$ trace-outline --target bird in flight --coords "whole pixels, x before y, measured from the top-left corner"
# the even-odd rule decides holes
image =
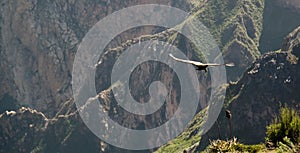
[[[205,69],[209,66],[227,66],[231,67],[234,66],[234,63],[221,64],[213,63],[202,63],[197,61],[187,60],[177,58],[171,54],[169,54],[170,57],[177,61],[185,63],[191,64],[197,68],[195,69],[200,71],[203,70],[206,72],[207,72],[207,69]]]

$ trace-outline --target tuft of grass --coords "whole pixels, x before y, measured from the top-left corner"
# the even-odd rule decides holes
[[[223,140],[217,140],[211,141],[210,145],[207,148],[203,153],[211,153],[228,152],[243,152],[254,153],[259,152],[265,149],[265,147],[263,144],[251,145],[246,145],[238,142],[237,138],[233,138],[233,139],[227,141]]]

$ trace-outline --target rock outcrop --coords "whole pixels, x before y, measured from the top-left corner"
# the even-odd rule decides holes
[[[15,111],[7,111],[0,115],[0,152],[68,152],[98,152],[102,149],[100,148],[105,149],[100,140],[90,132],[88,128],[84,126],[79,117],[77,113],[72,116],[62,116],[55,118],[49,119],[41,112],[28,108],[23,107]]]
[[[300,110],[300,98],[299,94],[300,86],[300,63],[298,60],[300,56],[299,27],[286,37],[282,51],[270,52],[263,55],[253,63],[243,75],[239,81],[229,83],[227,90],[224,109],[221,112],[217,121],[207,134],[200,137],[199,127],[201,127],[203,120],[203,115],[200,113],[196,116],[184,133],[158,150],[158,152],[162,152],[172,150],[191,150],[191,152],[196,152],[205,149],[210,140],[222,139],[225,140],[230,138],[229,122],[224,110],[230,110],[232,115],[232,129],[233,137],[236,137],[241,143],[252,144],[263,143],[266,135],[266,126],[272,123],[275,116],[279,115],[280,107],[285,106],[285,105]],[[175,143],[178,145],[173,145]]]

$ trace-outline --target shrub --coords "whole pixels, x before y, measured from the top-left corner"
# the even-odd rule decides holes
[[[268,126],[267,127],[267,135],[266,140],[272,142],[278,146],[279,141],[280,142],[284,142],[285,138],[284,140],[285,137],[289,138],[292,143],[296,144],[300,143],[300,120],[299,111],[298,113],[295,109],[291,109],[287,107],[283,107],[285,108],[281,108],[279,117],[275,118],[274,123]]]

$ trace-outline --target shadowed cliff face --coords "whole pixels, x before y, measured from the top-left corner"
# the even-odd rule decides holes
[[[72,66],[77,47],[88,30],[103,17],[117,10],[133,5],[150,3],[150,1],[136,1],[132,0],[122,1],[92,1],[88,0],[82,1],[30,1],[20,0],[10,1],[6,0],[1,2],[0,11],[1,9],[0,21],[1,35],[0,50],[1,58],[0,67],[2,72],[0,76],[1,87],[0,88],[0,99],[7,95],[13,98],[19,105],[28,106],[42,111],[51,116],[55,114],[58,108],[61,108],[64,102],[72,97],[71,88],[71,77]],[[164,0],[162,1],[151,1],[151,3],[156,3],[165,4],[178,7],[189,12],[194,16],[200,19],[211,31],[224,53],[226,62],[235,62],[237,66],[229,71],[228,75],[230,79],[236,79],[241,73],[259,54],[257,47],[261,29],[263,2],[259,0],[250,3],[241,1],[237,2],[231,1],[226,2],[212,1],[178,1]],[[130,39],[136,38],[144,34],[152,34],[160,31],[156,28],[148,27],[130,30],[119,36],[110,44],[109,48],[115,48]],[[181,49],[196,52],[186,43],[179,41],[178,45]],[[200,52],[187,55],[193,59],[199,59],[196,55],[201,54]],[[170,39],[171,35],[167,35],[165,40]],[[224,14],[220,13],[219,9],[223,10]]]
[[[299,12],[300,14],[300,1],[296,0],[276,0],[276,3],[286,8],[291,9],[296,12]]]
[[[101,147],[104,148],[98,138],[91,133],[87,127],[86,128],[77,115],[72,116],[67,118],[62,117],[54,119],[49,119],[42,113],[32,109],[23,107],[18,110],[14,111],[8,111],[0,115],[0,139],[1,143],[0,152],[58,152],[76,152],[80,153],[85,152],[99,152],[101,149]]]
[[[77,45],[90,25],[94,24],[97,20],[96,16],[97,14],[96,10],[100,9],[100,5],[92,6],[86,2],[58,2],[54,3],[45,1],[3,1],[1,8],[1,14],[2,20],[1,24],[2,38],[2,42],[1,59],[6,62],[0,62],[3,64],[2,68],[6,71],[1,81],[7,88],[1,88],[3,92],[11,95],[17,99],[21,104],[44,110],[51,108],[57,108],[61,102],[70,97],[70,84],[72,64]],[[95,16],[85,20],[87,21],[74,20],[80,16]]]
[[[263,53],[265,53],[271,51],[279,50],[280,49],[282,45],[282,41],[286,35],[287,35],[293,30],[300,25],[300,8],[299,1],[297,0],[277,0],[273,1],[266,1],[266,6],[264,10],[264,17],[262,34],[260,40],[259,50]]]
[[[16,114],[4,113],[1,117],[0,133],[1,145],[1,152],[28,152],[32,151],[43,152],[98,152],[104,148],[110,148],[109,151],[116,152],[116,151],[123,152],[127,151],[112,147],[100,146],[100,140],[93,135],[85,126],[81,121],[76,111],[72,100],[71,83],[72,66],[75,54],[78,46],[85,34],[94,24],[107,15],[115,11],[128,6],[147,3],[151,1],[77,1],[15,1],[5,1],[1,2],[0,11],[1,11],[0,18],[1,38],[0,47],[0,68],[2,73],[0,75],[0,97],[1,107],[9,102],[14,106],[5,106],[1,113],[6,110],[16,110]],[[153,34],[157,29],[149,26],[138,30],[126,32],[119,36],[108,47],[115,48],[130,39],[137,37],[143,34]],[[186,9],[190,6],[184,1],[159,1],[160,4],[166,4]],[[140,128],[140,120],[145,120],[145,118],[140,119],[124,116],[124,118],[118,118],[119,122],[123,120],[134,124],[132,128]],[[148,71],[144,71],[146,76],[150,77],[153,72],[152,65],[142,65],[143,70],[151,69]],[[116,107],[114,102],[106,104],[112,112]],[[17,110],[20,105],[24,105],[32,108],[23,108]],[[177,109],[170,105],[169,109],[173,111]],[[168,80],[168,76],[163,75],[161,78]],[[98,88],[105,90],[105,85]],[[106,84],[105,79],[99,83]],[[38,114],[36,110],[43,112]],[[157,117],[161,117],[159,113]]]
[[[72,97],[70,88],[71,86],[71,74],[74,57],[78,46],[86,32],[97,22],[102,18],[111,13],[124,7],[139,4],[148,3],[151,1],[141,1],[137,2],[133,0],[123,1],[92,1],[88,0],[82,1],[32,1],[20,0],[10,1],[6,0],[1,2],[0,11],[1,43],[0,41],[1,53],[0,61],[1,71],[0,80],[1,84],[0,91],[0,98],[6,94],[17,100],[19,104],[31,107],[45,112],[50,115],[54,115],[57,108],[61,107],[64,101]],[[137,31],[132,31],[132,36],[136,36],[140,33],[151,32],[153,29],[143,30]],[[186,9],[189,6],[183,2],[179,2],[174,5],[179,5]],[[173,1],[158,1],[162,4],[166,4],[173,5]],[[116,45],[127,37],[123,37],[116,42]]]

